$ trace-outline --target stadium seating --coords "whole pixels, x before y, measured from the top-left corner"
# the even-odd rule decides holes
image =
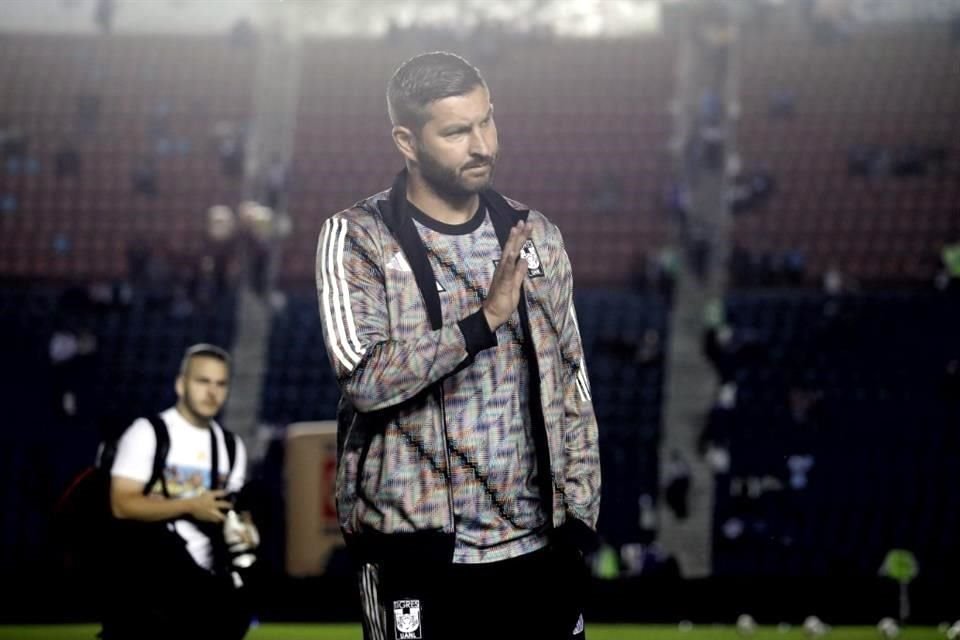
[[[766,203],[737,217],[734,239],[737,245],[756,254],[777,254],[793,248],[804,253],[808,275],[815,282],[831,267],[864,283],[884,285],[931,280],[943,242],[960,235],[960,154],[956,142],[960,137],[960,89],[952,76],[960,61],[960,49],[951,41],[949,31],[939,25],[876,27],[830,43],[812,42],[809,37],[757,30],[745,31],[741,44],[741,112],[736,141],[746,171],[768,170],[776,181],[776,192]],[[942,149],[947,155],[922,175],[890,176],[891,167],[877,166],[876,176],[850,175],[850,155],[858,149],[879,149],[891,154],[925,147]],[[780,117],[771,116],[771,101],[788,95],[794,114]]]
[[[887,550],[897,547],[913,549],[926,576],[944,578],[959,565],[955,545],[950,540],[957,528],[958,496],[948,490],[957,462],[958,399],[944,397],[944,378],[946,363],[960,355],[957,327],[960,322],[960,300],[955,295],[928,293],[863,294],[839,297],[791,292],[740,292],[727,299],[728,318],[737,335],[750,337],[755,349],[736,366],[737,404],[723,438],[730,444],[730,473],[718,475],[716,489],[714,571],[719,575],[870,575],[878,570]],[[820,398],[805,420],[791,415],[791,395],[818,394]],[[792,485],[791,460],[806,456],[812,461],[802,487]]]
[[[6,34],[0,36],[0,51],[6,63],[0,74],[0,123],[21,129],[29,141],[25,158],[0,165],[0,196],[13,196],[17,207],[0,218],[0,271],[4,276],[88,280],[122,278],[126,272],[125,252],[134,236],[148,235],[156,246],[171,246],[188,255],[198,253],[205,230],[205,211],[215,203],[235,204],[241,197],[241,183],[221,173],[213,131],[219,121],[245,125],[251,109],[253,51],[234,47],[222,38],[179,36],[122,36],[106,39],[78,36]],[[154,161],[158,195],[148,196],[133,192],[132,172],[144,157]],[[81,169],[78,177],[56,179],[54,156],[67,141],[79,152]]]

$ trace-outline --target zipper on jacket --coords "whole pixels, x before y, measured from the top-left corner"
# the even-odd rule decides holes
[[[456,533],[456,524],[452,491],[453,493],[453,480],[452,476],[453,472],[449,451],[445,410],[445,402],[444,381],[440,380],[438,384],[439,390],[439,397],[441,425],[441,431],[443,443],[444,455],[447,470],[448,480],[447,493],[450,518],[452,531],[455,539]]]

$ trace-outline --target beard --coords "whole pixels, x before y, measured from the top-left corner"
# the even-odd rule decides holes
[[[220,407],[210,407],[208,403],[204,403],[194,397],[187,392],[184,396],[184,403],[189,411],[190,411],[197,417],[204,420],[211,420],[219,413]]]
[[[497,154],[483,158],[474,158],[461,167],[453,168],[443,165],[423,147],[418,145],[418,161],[420,173],[424,181],[440,196],[452,200],[462,200],[473,196],[491,185],[493,180]],[[474,178],[466,176],[465,172],[471,168],[489,166],[489,170],[484,177]]]

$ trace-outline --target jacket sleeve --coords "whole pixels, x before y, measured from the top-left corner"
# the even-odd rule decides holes
[[[566,461],[564,494],[566,498],[568,515],[595,530],[599,513],[601,478],[597,423],[592,403],[591,391],[573,299],[573,280],[570,262],[561,239],[559,243],[558,273],[560,286],[556,289],[559,297],[554,305],[564,362],[569,363],[570,369],[562,379],[567,382],[563,391],[566,430],[564,436],[566,452]]]
[[[389,318],[385,275],[379,259],[382,252],[370,233],[354,217],[341,213],[329,218],[321,229],[317,252],[316,277],[319,308],[326,349],[344,395],[358,411],[367,412],[383,409],[402,403],[469,362],[479,351],[496,345],[496,336],[489,328],[481,309],[456,323],[446,324],[436,330],[414,331],[398,340],[390,326],[423,326],[416,314],[425,313],[419,309],[410,309],[411,318]]]

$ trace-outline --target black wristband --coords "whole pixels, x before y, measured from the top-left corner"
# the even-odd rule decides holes
[[[491,330],[482,309],[483,308],[461,320],[458,323],[465,340],[467,350],[471,358],[481,351],[495,346],[498,344],[495,332]]]

